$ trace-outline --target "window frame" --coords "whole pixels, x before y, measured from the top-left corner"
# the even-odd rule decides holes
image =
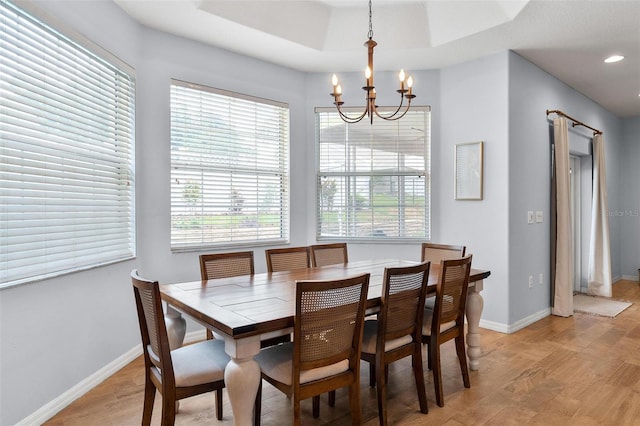
[[[172,252],[180,252],[234,247],[248,247],[289,243],[290,236],[290,112],[288,103],[263,98],[172,78],[170,107],[171,123],[170,135],[171,155],[170,247]],[[238,222],[231,222],[225,227],[229,239],[215,236],[216,230],[209,231],[213,236],[206,237],[204,229],[199,242],[194,231],[191,244],[187,241],[188,237],[176,238],[178,234],[176,223],[181,214],[184,218],[185,202],[178,202],[178,181],[187,175],[187,169],[201,174],[197,181],[200,203],[197,207],[202,211],[199,226],[206,227],[205,215],[209,216],[209,223],[215,222],[214,216],[220,216],[225,208],[230,216],[240,216],[248,212],[246,220],[248,231],[255,230],[255,238],[243,237]],[[196,108],[195,104],[187,104],[191,96],[201,96],[199,116],[195,113],[190,119],[199,123],[190,134],[187,123],[183,128],[174,125],[188,108]],[[201,150],[200,158],[185,151],[184,156],[193,158],[191,163],[178,159],[177,150],[186,143],[188,134],[195,142],[189,142],[194,152]],[[233,163],[224,157],[245,154],[244,163]],[[265,115],[277,116],[277,123],[272,125],[265,121]],[[240,121],[225,109],[234,110],[239,117],[246,117],[246,121]],[[255,108],[255,116],[245,114],[252,104]],[[225,183],[240,181],[237,187],[233,184],[224,189]],[[184,101],[181,112],[173,105]],[[247,129],[251,123],[255,125],[254,133]],[[217,159],[213,157],[212,152],[221,153]],[[228,178],[213,176],[228,173]],[[237,191],[238,204],[233,203]],[[229,192],[225,198],[221,195],[224,191]]]
[[[417,172],[400,171],[400,165],[397,171],[382,173],[373,171],[351,172],[332,172],[325,170],[321,170],[320,136],[321,138],[319,119],[321,113],[339,115],[334,107],[315,107],[315,152],[316,162],[315,187],[316,195],[315,199],[316,209],[316,241],[341,241],[375,243],[408,243],[429,240],[431,236],[431,112],[431,106],[412,106],[410,110],[419,110],[425,112],[424,170]],[[396,236],[376,235],[372,221],[371,225],[374,232],[367,236],[350,235],[349,229],[344,234],[332,235],[322,235],[322,179],[330,176],[337,177],[353,178],[362,177],[392,177],[402,178],[420,176],[424,178],[425,197],[424,204],[424,216],[425,226],[424,235],[416,236]],[[374,117],[374,121],[371,125],[366,119],[358,123],[339,123],[348,127],[355,125],[362,126],[366,120],[365,125],[375,129],[377,122],[383,120]],[[340,108],[345,114],[350,115],[361,113],[362,109],[355,107]],[[401,213],[402,219],[398,219],[397,230],[399,234],[407,219],[406,212]],[[396,108],[391,107],[378,107],[379,112],[393,112]],[[343,226],[347,228],[357,225],[357,218],[354,222]],[[352,209],[357,207],[352,206],[344,208]],[[399,211],[403,208],[399,203]]]
[[[2,1],[3,16],[2,58],[7,78],[1,88],[6,91],[5,113],[0,119],[3,128],[1,164],[4,176],[0,190],[8,199],[11,192],[21,191],[21,202],[5,202],[0,207],[0,234],[4,243],[0,248],[0,289],[48,279],[133,259],[136,255],[135,200],[135,99],[136,73],[132,67],[92,41],[49,16],[44,16],[33,4]],[[103,231],[113,225],[120,229],[126,227],[113,244]],[[78,200],[96,192],[97,183],[103,185],[99,190],[103,205],[99,206],[94,195],[88,201],[78,206]],[[84,74],[64,74],[65,67],[86,69]],[[28,226],[18,226],[17,214],[33,222]],[[89,108],[88,102],[95,106],[94,113],[86,115],[76,114]],[[29,52],[37,52],[36,61],[29,67]],[[83,219],[75,213],[82,212],[92,219]],[[84,249],[88,243],[95,247],[95,251]],[[74,156],[65,156],[63,152],[73,152]],[[23,46],[34,47],[26,53]],[[37,85],[43,81],[49,81],[48,85]],[[66,86],[74,90],[63,91]]]

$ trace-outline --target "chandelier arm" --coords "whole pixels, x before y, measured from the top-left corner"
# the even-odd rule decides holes
[[[404,111],[398,116],[396,118],[396,115],[398,112],[400,108],[397,109],[392,115],[386,116],[381,115],[377,112],[377,108],[374,113],[380,118],[390,121],[398,120],[405,116],[408,111],[409,111],[411,102],[411,99],[409,99]]]
[[[368,111],[365,107],[365,109],[361,115],[353,117],[349,116],[342,112],[340,106],[336,105],[338,113],[343,120],[344,121],[351,124],[356,123],[362,120],[367,114]]]
[[[396,110],[392,113],[388,115],[383,115],[378,112],[377,107],[374,106],[373,110],[374,110],[375,115],[383,119],[392,119],[401,109],[403,105],[404,97],[402,93],[400,94],[401,98],[401,101],[399,105]],[[406,109],[405,112],[406,114]]]

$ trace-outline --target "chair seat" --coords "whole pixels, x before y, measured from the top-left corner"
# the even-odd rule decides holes
[[[286,343],[279,345],[270,347],[262,350],[255,358],[264,373],[275,380],[288,386],[292,386],[293,358],[293,343]],[[309,370],[304,370],[300,372],[300,384],[306,383],[336,375],[349,370],[349,360],[346,359],[337,363],[322,367]]]
[[[375,354],[377,342],[378,320],[367,320],[364,324],[362,347],[362,353],[371,354]],[[385,352],[388,352],[399,347],[406,345],[413,341],[411,334],[385,342]]]
[[[225,352],[224,347],[224,341],[220,340],[208,340],[206,341],[184,346],[175,350],[171,351],[171,355],[174,369],[175,381],[177,387],[187,387],[216,381],[223,380],[225,368],[230,358]]]
[[[423,321],[422,336],[430,336],[431,334],[433,314],[433,310],[425,309]],[[440,325],[440,331],[441,333],[455,327],[456,324],[454,320]]]

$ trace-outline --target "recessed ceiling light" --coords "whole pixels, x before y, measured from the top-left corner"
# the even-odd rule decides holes
[[[624,59],[624,56],[620,55],[612,55],[604,60],[605,63],[613,63],[618,62]]]

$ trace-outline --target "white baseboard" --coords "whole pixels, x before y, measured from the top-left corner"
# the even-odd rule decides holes
[[[505,324],[481,319],[479,326],[493,331],[509,334],[511,334],[532,324],[547,316],[551,315],[551,308],[546,308],[520,320],[513,324],[509,325]]]
[[[68,390],[33,413],[16,424],[16,426],[29,426],[42,424],[75,401],[134,360],[142,354],[142,345],[137,345],[110,363]],[[204,339],[206,335],[204,330],[200,330],[185,334],[184,343],[190,343]]]
[[[639,276],[629,275],[623,275],[622,278],[624,280],[634,281],[638,281]]]

